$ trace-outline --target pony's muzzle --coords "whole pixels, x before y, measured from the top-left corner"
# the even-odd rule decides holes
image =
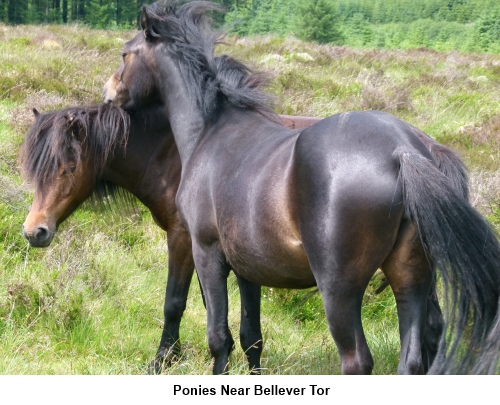
[[[45,247],[49,246],[52,240],[53,235],[46,226],[42,225],[35,227],[32,232],[27,232],[23,223],[23,235],[28,241],[31,247]]]

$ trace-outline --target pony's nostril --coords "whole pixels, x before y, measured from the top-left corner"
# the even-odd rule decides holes
[[[113,100],[108,98],[108,99],[105,100],[105,103],[108,104],[112,104],[113,102]]]
[[[49,246],[52,240],[54,234],[50,231],[48,227],[44,225],[40,225],[34,228],[28,226],[27,228],[23,223],[23,235],[29,243],[31,247],[35,247],[40,248]]]
[[[49,232],[48,228],[43,226],[40,226],[34,231],[33,236],[37,241],[41,242],[46,241],[49,236]]]

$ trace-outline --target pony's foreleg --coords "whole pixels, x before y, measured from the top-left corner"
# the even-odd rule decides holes
[[[261,287],[242,278],[236,274],[240,291],[241,303],[240,343],[247,357],[251,374],[260,374],[260,361],[263,345],[260,324],[260,309]]]
[[[224,256],[217,243],[213,243],[208,246],[202,245],[193,240],[193,254],[198,275],[204,292],[207,312],[207,324],[208,342],[211,355],[214,360],[213,374],[222,374],[228,372],[229,356],[234,346],[234,341],[231,335],[228,324],[228,303],[227,280],[230,268]]]
[[[194,263],[191,248],[191,241],[186,231],[182,231],[174,234],[174,232],[169,232],[168,247],[169,252],[168,263],[168,279],[165,293],[164,312],[164,324],[160,344],[154,359],[150,364],[148,372],[151,374],[159,374],[164,366],[170,366],[175,357],[179,355],[180,349],[179,332],[180,324],[185,308],[190,285],[194,271]]]
[[[398,374],[422,374],[426,371],[422,350],[425,342],[424,338],[427,319],[427,301],[430,300],[429,295],[432,279],[432,268],[426,257],[420,242],[416,235],[416,228],[411,224],[405,221],[401,226],[399,235],[394,250],[382,265],[383,270],[394,293],[397,305],[399,323],[401,346],[400,361],[398,367]],[[430,351],[425,355],[433,358],[435,354],[434,348],[430,347]],[[433,331],[429,330],[429,343],[432,337]],[[433,317],[435,312],[430,313]]]

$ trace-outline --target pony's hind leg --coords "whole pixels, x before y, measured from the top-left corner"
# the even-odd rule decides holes
[[[427,373],[431,366],[436,356],[440,339],[444,329],[444,321],[442,312],[439,303],[436,290],[435,281],[434,281],[429,295],[427,301],[427,315],[422,348],[422,354],[425,374]]]
[[[434,281],[427,299],[427,315],[422,346],[422,355],[424,371],[426,374],[431,366],[436,356],[440,339],[444,329],[444,320],[441,308],[439,303],[435,283],[435,279]],[[376,294],[378,294],[386,288],[389,284],[386,278],[377,289]]]
[[[325,242],[326,238],[320,239],[315,234],[309,233],[307,237],[303,237],[304,244],[311,268],[322,296],[326,315],[330,331],[338,349],[341,361],[341,369],[343,374],[371,374],[374,364],[363,330],[361,318],[361,310],[364,293],[371,278],[383,260],[382,252],[387,252],[389,244],[378,239],[368,236],[363,237],[362,227],[357,227],[358,231],[351,232],[350,238],[342,237],[343,232],[337,237],[332,237],[329,242]]]
[[[338,197],[340,201],[333,200],[330,204],[316,204],[311,208],[306,205],[308,201],[301,201],[305,207],[302,212],[299,225],[303,244],[313,274],[323,299],[325,311],[331,334],[340,353],[342,374],[371,374],[374,364],[363,330],[361,318],[361,309],[365,290],[372,276],[389,254],[396,240],[402,209],[395,209],[390,216],[390,203],[371,201],[369,205],[363,201],[343,201]],[[336,210],[329,210],[332,205]]]
[[[425,340],[425,334],[427,318],[427,303],[432,282],[433,269],[426,256],[418,237],[416,227],[405,219],[401,225],[399,234],[393,251],[384,262],[381,267],[387,278],[395,296],[399,321],[401,348],[400,361],[398,367],[398,374],[423,374],[426,370],[422,350]],[[434,357],[435,353],[433,348],[429,347],[430,351],[426,353],[425,357]],[[434,330],[428,329],[428,341],[432,340]],[[431,316],[437,315],[433,311]]]
[[[317,283],[323,298],[325,311],[330,331],[338,349],[341,361],[341,369],[343,374],[371,374],[374,366],[374,362],[365,338],[361,321],[361,308],[364,292],[370,278],[368,278],[359,283],[359,279],[355,280],[335,281],[326,285],[323,283]]]

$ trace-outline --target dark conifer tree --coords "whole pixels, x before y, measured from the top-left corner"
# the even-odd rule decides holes
[[[117,15],[117,24],[122,27],[133,28],[137,26],[136,24],[137,16],[140,15],[140,8],[137,3],[137,0],[120,0],[121,8],[120,19]]]
[[[26,24],[28,21],[28,0],[10,0],[8,4],[8,12],[7,14],[8,22],[12,24]]]
[[[306,0],[298,4],[296,13],[297,17],[296,26],[296,35],[301,39],[309,41],[314,41],[320,43],[332,43],[339,44],[343,43],[343,36],[339,29],[339,20],[336,8],[334,4],[331,0]]]
[[[63,23],[67,23],[68,21],[68,0],[62,0],[62,21]]]

